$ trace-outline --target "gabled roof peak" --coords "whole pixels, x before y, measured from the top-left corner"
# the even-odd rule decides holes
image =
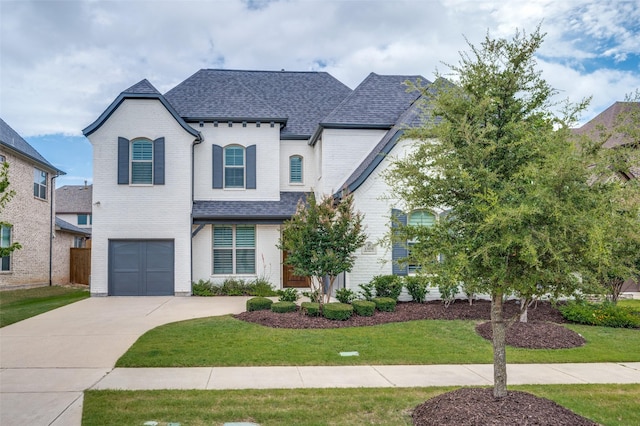
[[[156,94],[160,95],[161,93],[146,79],[144,79],[139,82],[135,84],[122,92],[124,93],[133,94],[133,93],[142,94]]]

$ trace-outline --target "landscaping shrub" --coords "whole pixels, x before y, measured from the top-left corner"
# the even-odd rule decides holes
[[[403,287],[402,281],[400,277],[395,275],[380,275],[374,277],[371,282],[375,289],[376,297],[388,297],[392,298],[397,301]]]
[[[355,313],[361,316],[373,316],[376,306],[375,302],[363,300],[356,300],[351,303],[355,312]]]
[[[312,291],[306,291],[302,293],[302,295],[309,298],[311,302],[318,303],[319,303],[321,298],[321,293],[320,295],[319,290],[316,290]]]
[[[197,282],[192,282],[192,294],[195,296],[213,296],[214,294],[212,290],[212,284],[210,280],[203,280],[201,279]]]
[[[428,287],[429,283],[424,277],[416,276],[406,276],[404,279],[404,284],[412,298],[416,302],[423,303],[428,292]]]
[[[273,312],[280,313],[293,312],[297,310],[297,306],[294,302],[288,301],[278,301],[280,302],[276,302],[271,305],[271,311]]]
[[[295,288],[286,288],[288,289],[278,291],[279,296],[279,301],[284,302],[293,302],[297,301],[300,296],[298,292]]]
[[[230,296],[237,296],[248,295],[250,290],[250,284],[247,284],[244,280],[240,279],[230,278],[224,279],[224,281],[220,289],[220,294]]]
[[[319,316],[320,314],[320,304],[316,302],[302,302],[301,305],[301,309],[304,313],[305,314],[309,316]]]
[[[351,305],[338,302],[332,303],[324,303],[322,312],[324,317],[328,319],[337,320],[341,320],[343,321],[348,319],[352,316],[353,312],[353,306]]]
[[[623,328],[640,328],[640,316],[636,314],[630,309],[615,305],[609,302],[605,302],[597,304],[591,303],[584,301],[578,301],[574,302],[570,302],[563,306],[560,306],[559,309],[565,319],[574,322],[582,324],[600,326]]]
[[[373,299],[377,310],[385,312],[391,312],[395,311],[396,303],[397,303],[395,299],[388,297],[377,297]]]
[[[270,282],[263,278],[258,278],[250,284],[249,295],[254,296],[260,296],[265,297],[276,296],[277,292],[273,288]]]
[[[254,297],[247,300],[246,304],[246,308],[249,312],[253,311],[262,310],[266,310],[270,309],[271,305],[273,304],[273,300],[263,297]]]
[[[347,304],[349,304],[353,301],[358,297],[356,293],[353,290],[345,288],[341,288],[336,291],[336,298],[339,302]]]
[[[373,283],[368,283],[364,284],[360,284],[359,286],[362,290],[360,293],[363,298],[368,301],[372,301],[375,296],[374,293],[374,287]]]

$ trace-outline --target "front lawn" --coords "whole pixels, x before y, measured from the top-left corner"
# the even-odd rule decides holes
[[[81,289],[69,287],[53,286],[40,287],[27,289],[9,290],[0,292],[0,328],[63,306],[90,297],[88,289]]]
[[[241,321],[229,316],[222,316],[177,322],[159,327],[144,334],[117,362],[117,367],[184,367],[207,366],[328,365],[470,364],[493,362],[491,343],[475,333],[475,321],[449,320],[425,320],[386,324],[368,327],[356,327],[333,329],[277,329]],[[507,359],[509,363],[615,362],[640,362],[640,330],[622,329],[577,325],[565,325],[585,337],[587,343],[584,347],[551,350],[507,348]],[[340,357],[339,352],[359,351],[359,357]]]
[[[226,422],[254,422],[264,426],[275,425],[411,425],[411,411],[425,400],[454,388],[379,388],[267,390],[214,390],[114,391],[85,391],[82,425],[87,426],[113,424],[141,425],[154,420],[161,426],[171,423],[179,423],[183,425],[220,425]],[[640,384],[624,385],[556,385],[512,386],[510,390],[522,390],[550,399],[571,410],[600,424],[607,425],[640,425],[640,412],[637,398],[640,393]]]

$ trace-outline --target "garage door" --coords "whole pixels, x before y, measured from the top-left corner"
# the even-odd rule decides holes
[[[109,295],[116,296],[151,296],[174,295],[174,241],[170,240],[109,240]]]

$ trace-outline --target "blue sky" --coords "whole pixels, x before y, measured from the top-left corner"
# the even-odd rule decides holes
[[[459,52],[467,49],[465,38],[477,45],[488,31],[492,37],[511,37],[517,28],[532,32],[541,21],[546,38],[537,60],[544,77],[560,92],[560,96],[575,101],[592,96],[592,102],[583,119],[587,120],[640,87],[640,2],[619,0],[584,1],[580,0],[395,0],[155,0],[63,0],[0,0],[0,116],[51,162],[68,174],[57,181],[59,185],[92,182],[91,145],[81,134],[122,91],[145,77],[163,93],[202,68],[326,71],[353,88],[371,72],[382,74],[422,75],[431,80],[435,70],[447,71],[443,63],[457,63]]]

